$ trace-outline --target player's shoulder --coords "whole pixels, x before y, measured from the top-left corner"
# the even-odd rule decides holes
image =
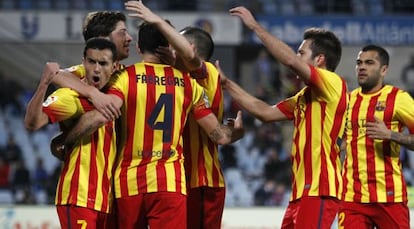
[[[69,97],[72,101],[72,98],[78,98],[79,96],[79,95],[76,91],[69,88],[60,88],[56,90],[52,93],[52,94],[48,96],[46,100],[44,101],[43,106],[46,107],[59,101],[67,101]]]
[[[84,78],[86,74],[85,68],[84,68],[83,64],[77,64],[79,65],[74,65],[63,69],[63,71],[68,72],[74,74],[80,78]]]

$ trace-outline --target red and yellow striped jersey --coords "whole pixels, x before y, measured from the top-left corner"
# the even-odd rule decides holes
[[[365,123],[368,121],[375,121],[374,117],[383,120],[386,126],[393,131],[397,132],[401,132],[405,125],[411,134],[414,134],[414,101],[408,93],[390,85],[386,85],[378,92],[371,94],[363,94],[360,88],[353,90],[350,94],[350,101],[347,114],[345,134],[346,134],[347,152],[344,164],[343,177],[343,188],[342,199],[346,201],[362,203],[382,203],[407,202],[407,195],[406,184],[402,172],[402,167],[400,159],[400,145],[393,141],[383,140],[373,140],[366,135]]]
[[[119,136],[120,140],[120,159],[116,169],[115,178],[115,189],[116,197],[123,197],[146,193],[167,191],[186,194],[186,186],[183,159],[183,151],[182,134],[188,114],[192,111],[196,120],[212,113],[208,106],[208,102],[203,89],[192,79],[188,75],[168,65],[144,63],[137,63],[128,67],[113,78],[112,86],[108,92],[119,96],[123,101],[122,112]]]
[[[184,143],[185,167],[187,182],[187,186],[192,188],[205,186],[212,187],[224,187],[225,185],[218,152],[218,145],[212,141],[210,139],[203,129],[197,124],[192,114],[190,114],[187,122],[183,136]],[[223,94],[218,71],[210,62],[204,62],[207,70],[207,76],[208,77],[196,80],[204,89],[209,99],[209,103],[213,112],[221,123],[223,120],[224,109]]]
[[[311,79],[307,86],[300,91],[295,95],[277,104],[277,106],[286,116],[294,121],[294,127],[292,147],[291,151],[292,169],[293,175],[291,200],[295,200],[305,196],[330,196],[338,198],[342,183],[341,172],[341,167],[339,153],[339,147],[337,143],[338,137],[342,137],[345,121],[345,116],[348,99],[347,92],[347,87],[345,81],[335,73],[311,66]]]
[[[112,184],[113,171],[116,154],[116,140],[113,123],[110,122],[89,136],[84,137],[75,143],[75,144],[70,150],[70,156],[64,161],[56,192],[55,205],[61,205],[72,204],[77,206],[84,207],[107,213],[110,212],[113,197]],[[60,122],[62,128],[67,128],[73,125],[79,116],[87,111],[93,109],[93,105],[84,98],[80,98],[77,92],[67,88],[62,88],[57,90],[47,98],[43,105],[43,110],[49,117],[52,122]]]

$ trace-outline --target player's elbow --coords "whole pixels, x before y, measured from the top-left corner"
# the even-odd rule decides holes
[[[42,125],[37,122],[30,120],[25,119],[24,122],[24,126],[27,131],[31,132],[39,130],[43,125]]]
[[[36,131],[37,130],[41,128],[31,123],[26,123],[25,121],[24,125],[25,129],[30,132]]]

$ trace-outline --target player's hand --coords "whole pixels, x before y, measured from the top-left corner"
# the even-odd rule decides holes
[[[94,90],[91,94],[89,99],[93,104],[96,109],[109,121],[114,120],[120,117],[121,113],[121,111],[115,104],[114,98],[110,95],[103,93],[102,92],[98,90]]]
[[[176,55],[174,50],[173,49],[169,47],[159,46],[156,50],[156,51],[155,55],[165,64],[173,66],[175,66],[176,59]]]
[[[375,121],[366,123],[366,135],[371,138],[376,139],[386,140],[391,139],[391,130],[387,128],[387,127],[384,122],[376,117],[375,116]]]
[[[51,83],[52,83],[53,78],[59,73],[60,69],[60,67],[58,63],[54,62],[47,62],[44,67],[44,68],[41,80],[40,79],[40,84],[48,85]]]
[[[240,7],[235,7],[229,10],[230,15],[240,17],[243,22],[249,29],[254,30],[254,29],[258,24],[257,22],[251,13],[248,9],[242,6],[238,6]]]
[[[61,161],[65,161],[66,157],[68,156],[67,152],[67,148],[64,144],[65,134],[61,133],[60,133],[51,139],[50,148],[52,155],[59,159]]]
[[[228,126],[236,130],[239,129],[243,129],[243,122],[242,115],[242,111],[239,110],[237,113],[236,118],[232,119],[232,118],[227,119],[227,126]]]
[[[222,86],[225,86],[228,79],[228,78],[225,74],[220,65],[219,60],[216,60],[215,63],[215,65],[219,73],[220,78],[220,82]]]
[[[242,111],[238,110],[236,118],[231,118],[227,119],[227,124],[226,124],[232,131],[232,142],[233,142],[243,137],[245,131],[244,131],[242,115]]]
[[[132,12],[127,14],[129,15],[127,16],[135,17],[143,20],[149,23],[156,23],[164,20],[162,18],[155,14],[140,1],[128,1],[124,3],[126,11],[127,10]]]

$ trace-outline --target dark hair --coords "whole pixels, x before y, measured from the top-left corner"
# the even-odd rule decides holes
[[[108,36],[114,31],[117,24],[120,21],[126,22],[126,17],[124,13],[117,11],[95,11],[97,12],[92,12],[87,15],[84,21],[83,28],[83,36],[85,41],[86,41],[93,37]]]
[[[305,31],[303,38],[304,40],[308,39],[312,41],[310,48],[312,51],[312,58],[313,58],[321,54],[325,55],[326,61],[326,68],[331,71],[335,71],[335,70],[339,63],[341,58],[342,50],[341,43],[334,33],[330,31],[320,28],[310,28]]]
[[[214,51],[214,43],[209,33],[201,28],[188,26],[181,30],[181,32],[189,41],[195,45],[198,55],[203,59],[207,61],[209,61]]]
[[[87,50],[92,49],[103,50],[107,49],[111,50],[112,54],[112,60],[114,63],[117,59],[116,58],[117,53],[115,44],[111,41],[107,39],[103,38],[95,37],[88,40],[87,41],[84,50],[83,54],[85,58],[86,56]]]
[[[141,52],[145,53],[146,52],[155,53],[157,48],[160,46],[168,47],[169,46],[169,42],[168,41],[165,37],[154,24],[146,23],[148,22],[144,22],[139,26],[138,37],[138,45],[141,51]],[[169,24],[170,24],[168,20],[166,20]]]
[[[361,51],[365,52],[368,51],[374,51],[378,53],[379,59],[381,66],[387,65],[388,67],[389,63],[389,55],[387,51],[383,48],[377,45],[369,44],[371,45],[367,45],[362,48]]]

